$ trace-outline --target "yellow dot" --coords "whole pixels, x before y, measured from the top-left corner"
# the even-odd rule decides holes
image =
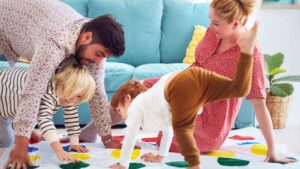
[[[30,162],[31,161],[36,161],[40,159],[40,156],[29,155]]]
[[[119,149],[115,150],[114,149],[111,153],[111,155],[112,157],[120,159],[121,154],[121,150]],[[131,156],[131,160],[136,160],[140,155],[140,150],[138,149],[134,149],[132,155]]]
[[[232,152],[224,151],[213,151],[215,152],[211,152],[206,155],[211,156],[219,157],[228,158],[236,156],[236,153]]]
[[[254,144],[253,146],[252,144],[251,151],[253,154],[265,156],[267,153],[268,147],[266,145],[262,144]]]
[[[82,160],[86,160],[90,158],[91,157],[87,154],[81,153],[76,153],[74,154],[70,154],[71,157]]]

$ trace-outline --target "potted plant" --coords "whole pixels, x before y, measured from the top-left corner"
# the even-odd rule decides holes
[[[265,54],[264,56],[265,62],[266,75],[269,82],[269,88],[267,88],[267,95],[266,102],[268,109],[270,112],[273,125],[273,128],[276,129],[280,128],[284,128],[286,124],[288,113],[288,109],[289,105],[290,97],[293,93],[294,89],[292,84],[285,82],[300,82],[300,75],[296,75],[282,76],[279,78],[274,79],[277,75],[285,72],[288,71],[279,67],[282,65],[284,59],[284,55],[281,53],[277,53],[273,55],[269,55]]]

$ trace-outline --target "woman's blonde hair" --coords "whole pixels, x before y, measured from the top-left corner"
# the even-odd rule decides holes
[[[91,75],[86,67],[82,65],[78,64],[74,58],[68,58],[67,60],[63,61],[63,63],[59,66],[58,70],[54,76],[52,81],[55,87],[55,91],[54,92],[57,97],[62,98],[69,98],[81,93],[81,96],[75,104],[80,104],[80,103],[89,101],[93,96],[96,88],[95,80],[94,79]]]
[[[228,23],[232,23],[234,20],[238,20],[242,25],[245,25],[247,21],[249,16],[254,13],[255,9],[259,7],[261,3],[261,0],[213,0],[210,5],[215,11],[216,15],[226,20],[227,20]]]

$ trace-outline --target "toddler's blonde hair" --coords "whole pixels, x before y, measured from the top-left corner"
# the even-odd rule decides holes
[[[228,23],[232,23],[234,20],[238,20],[242,25],[245,25],[247,21],[249,16],[254,13],[255,9],[259,7],[261,3],[261,0],[213,0],[210,5],[215,11],[216,15],[226,20],[227,20]]]
[[[85,66],[81,65],[73,58],[68,58],[67,60],[63,61],[63,62],[56,73],[53,78],[52,83],[54,83],[55,89],[54,93],[57,97],[62,98],[69,98],[74,96],[80,93],[82,94],[81,96],[75,104],[77,105],[83,102],[87,102],[88,101],[93,97],[96,87],[95,81]]]

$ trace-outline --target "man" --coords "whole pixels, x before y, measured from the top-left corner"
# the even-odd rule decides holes
[[[124,39],[124,33],[120,24],[115,21],[111,16],[107,15],[96,18],[92,20],[83,17],[70,7],[56,0],[41,0],[37,1],[27,0],[2,0],[0,4],[0,53],[4,53],[10,65],[13,66],[21,55],[27,56],[31,61],[26,82],[23,89],[13,126],[14,126],[15,142],[5,166],[11,165],[11,168],[26,168],[26,165],[33,166],[28,157],[27,147],[31,133],[36,123],[36,118],[41,98],[46,90],[48,82],[58,65],[65,59],[69,57],[75,57],[80,64],[86,64],[95,80],[97,87],[95,95],[90,103],[91,113],[98,133],[101,137],[106,147],[114,148],[121,145],[111,140],[111,120],[108,108],[108,102],[104,87],[104,64],[107,58],[111,56],[121,56],[124,52],[125,48]]]

